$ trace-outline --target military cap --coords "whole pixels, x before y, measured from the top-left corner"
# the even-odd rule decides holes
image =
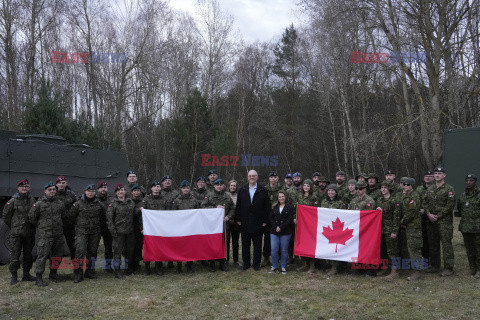
[[[433,176],[433,171],[428,170],[424,172],[424,176]]]
[[[374,178],[378,181],[379,180],[377,175],[374,173],[370,173],[367,175],[367,179],[372,178]]]
[[[28,185],[29,184],[29,180],[28,179],[24,179],[22,180],[17,183],[17,187],[24,185]]]
[[[347,185],[354,184],[352,185],[356,185],[357,181],[354,179],[350,179],[349,181],[348,179]]]
[[[206,182],[206,178],[203,176],[199,176],[201,177],[198,177],[196,181],[199,182],[197,181],[202,181]]]
[[[278,176],[278,173],[276,171],[272,171],[269,173],[269,177],[276,176]]]
[[[222,179],[218,179],[214,181],[213,184],[216,185],[222,185],[224,184],[224,180]]]
[[[414,178],[408,177],[404,180],[404,184],[408,184],[412,186],[415,186],[416,182]]]
[[[166,176],[162,177],[161,182],[165,181],[167,179],[173,180],[173,177],[170,175],[164,175]]]
[[[356,183],[355,187],[360,189],[367,188],[367,185],[365,181],[360,181]]]
[[[337,176],[341,175],[346,176],[346,173],[343,171],[339,171],[336,173],[336,177]]]
[[[318,180],[320,182],[326,182],[327,184],[330,183],[329,179],[324,176],[320,176]]]
[[[120,189],[125,187],[124,186],[122,183],[118,183],[115,187],[114,192],[116,192]]]
[[[134,184],[131,189],[131,191],[136,190],[136,189],[141,190],[142,186],[141,188],[141,185],[137,183],[138,184]]]
[[[100,181],[97,185],[97,189],[98,189],[104,186],[109,186],[106,184],[108,183],[104,181]]]
[[[313,181],[309,179],[307,179],[302,183],[305,184],[309,184],[312,189],[313,187]],[[312,191],[311,189],[310,193]]]
[[[394,191],[393,184],[391,184],[386,180],[385,180],[381,182],[381,186],[384,186],[388,188],[391,194]]]
[[[478,178],[477,177],[475,174],[470,173],[466,175],[465,180],[470,179],[474,179],[476,182]]]
[[[86,186],[85,191],[90,190],[96,190],[95,184],[90,184]]]
[[[293,177],[291,173],[287,173],[285,177],[285,179],[292,179]]]
[[[356,180],[358,180],[359,177],[363,177],[365,179],[369,178],[368,177],[368,175],[366,173],[362,172],[360,173],[356,176]]]
[[[446,173],[445,169],[443,167],[439,166],[437,167],[433,170],[434,174],[435,172],[439,172]]]
[[[293,174],[293,178],[298,177],[296,176],[302,177],[302,174],[300,172],[296,172]]]
[[[190,186],[190,182],[186,180],[183,180],[180,184],[180,188],[187,187],[185,186]]]
[[[154,180],[151,185],[151,187],[158,185],[161,185],[161,182],[157,180]]]
[[[136,175],[136,171],[134,170],[130,170],[129,172],[128,170],[127,177],[131,174],[132,174]]]
[[[337,192],[338,192],[338,188],[336,184],[332,184],[328,185],[326,189],[328,190],[331,189],[336,191]]]
[[[385,175],[390,174],[396,174],[394,170],[390,169],[389,169],[385,171]]]
[[[313,177],[318,177],[322,175],[318,172],[314,172],[312,176]]]
[[[59,183],[58,182],[67,180],[65,176],[58,176],[55,182],[55,183]]]
[[[49,182],[48,183],[44,185],[44,189],[46,189],[50,187],[55,187],[55,184],[51,181]]]
[[[405,181],[408,177],[401,177],[400,179],[400,183],[404,183]]]
[[[218,174],[217,170],[213,169],[209,171],[208,172],[207,176],[208,176],[212,174]]]

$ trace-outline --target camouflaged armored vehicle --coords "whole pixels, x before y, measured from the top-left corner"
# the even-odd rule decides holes
[[[69,144],[63,137],[42,134],[18,135],[12,131],[0,131],[0,216],[3,211],[3,207],[13,194],[17,192],[17,182],[26,178],[30,181],[32,195],[36,198],[44,194],[43,187],[49,180],[54,182],[57,176],[62,175],[66,176],[70,187],[75,194],[81,195],[86,185],[104,180],[109,184],[111,191],[117,183],[125,183],[128,170],[128,162],[125,154],[115,151],[95,149],[87,145],[81,144]],[[9,229],[0,218],[0,264],[5,264],[10,261]]]

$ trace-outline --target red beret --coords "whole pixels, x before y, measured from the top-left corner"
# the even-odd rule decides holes
[[[19,181],[17,185],[17,187],[23,185],[27,185],[29,184],[29,180],[25,179],[22,179],[24,180]]]
[[[122,183],[118,183],[115,187],[114,191],[116,192],[120,189],[125,187],[124,186]]]
[[[109,186],[106,184],[108,183],[104,181],[100,181],[97,185],[97,189],[98,189],[104,186]]]
[[[58,183],[59,181],[63,181],[67,180],[65,176],[58,176],[55,183]]]

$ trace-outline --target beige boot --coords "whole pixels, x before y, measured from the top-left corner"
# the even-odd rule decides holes
[[[309,270],[310,268],[310,261],[306,259],[304,259],[303,264],[302,266],[298,268],[298,271],[304,272]]]
[[[314,274],[316,272],[315,265],[315,261],[310,261],[309,266],[310,264],[310,266],[307,272],[309,273],[307,274]]]
[[[418,271],[414,271],[412,275],[407,278],[408,281],[417,281],[421,279],[421,273]]]
[[[338,267],[336,263],[334,265],[333,263],[331,269],[327,272],[326,276],[329,277],[333,276],[338,273]]]
[[[399,273],[398,269],[392,269],[390,274],[389,275],[385,277],[385,279],[390,280],[394,280],[399,278]]]

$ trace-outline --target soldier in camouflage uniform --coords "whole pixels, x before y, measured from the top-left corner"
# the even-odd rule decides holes
[[[392,195],[395,196],[398,194],[400,194],[403,192],[403,188],[395,181],[396,174],[394,170],[390,169],[389,169],[385,171],[385,180],[389,185],[390,186],[387,186],[393,190]]]
[[[349,179],[347,183],[348,192],[344,195],[342,199],[347,206],[347,208],[351,201],[351,200],[355,198],[356,196],[356,192],[355,188],[357,181],[354,179]]]
[[[423,180],[424,180],[422,185],[417,187],[416,191],[419,194],[422,201],[422,208],[425,212],[424,204],[424,200],[426,192],[429,186],[431,186],[434,182],[433,171],[425,171]],[[428,235],[427,227],[429,220],[426,214],[422,214],[422,236],[423,242],[422,253],[423,257],[429,259]]]
[[[284,184],[282,188],[283,191],[287,191],[293,187],[293,175],[291,173],[287,173],[284,179]]]
[[[374,173],[370,173],[367,178],[367,195],[368,195],[374,200],[375,200],[381,196],[379,181],[378,176]]]
[[[377,210],[382,211],[381,245],[381,259],[391,259],[395,257],[399,257],[399,251],[398,238],[400,223],[400,214],[397,209],[400,205],[397,200],[398,199],[391,194],[394,192],[393,185],[387,181],[383,181],[381,184],[381,189],[382,197],[379,197],[376,202]],[[399,277],[398,269],[392,267],[390,275],[386,276],[390,279],[395,279]]]
[[[371,197],[366,194],[367,185],[365,182],[361,181],[356,183],[356,190],[357,196],[353,199],[352,200],[349,205],[349,210],[374,210],[375,206],[375,202]]]
[[[56,184],[57,190],[56,197],[62,201],[68,213],[71,208],[73,204],[77,199],[76,195],[73,193],[68,185],[68,182],[65,176],[59,176],[56,180]],[[75,229],[74,222],[69,218],[69,214],[63,218],[63,226],[64,234],[70,253],[72,260],[75,256]],[[55,277],[55,275],[51,275]]]
[[[314,172],[312,176],[313,186],[315,193],[318,190],[319,178],[321,175],[319,172]]]
[[[85,277],[91,279],[95,279],[96,277],[92,268],[92,261],[97,258],[97,253],[101,235],[101,217],[106,215],[104,206],[95,196],[96,189],[94,184],[90,184],[85,188],[85,192],[81,199],[74,203],[69,213],[71,218],[75,223],[75,249],[76,259],[88,259],[87,266],[85,273]],[[74,283],[78,283],[83,281],[83,271],[81,267],[74,269],[75,276]]]
[[[325,199],[327,198],[327,187],[330,183],[330,181],[324,176],[320,176],[318,179],[318,188],[315,193],[315,197],[316,196],[319,203],[320,203]]]
[[[146,196],[143,200],[143,204],[142,209],[159,210],[167,210],[167,201],[161,193],[161,182],[157,180],[154,180],[151,185],[151,194]],[[160,276],[164,274],[163,267],[163,263],[159,261],[155,261],[155,273]],[[151,272],[150,261],[144,262],[145,266],[145,275],[149,275]],[[140,226],[143,231],[143,221],[140,217]]]
[[[296,207],[300,197],[302,193],[303,180],[301,172],[297,172],[293,174],[293,186],[287,190],[288,198],[290,203]],[[313,181],[312,184],[313,186]]]
[[[444,269],[441,274],[443,276],[449,276],[453,274],[454,260],[454,253],[452,244],[453,232],[453,211],[455,204],[455,194],[452,186],[445,182],[446,172],[443,167],[438,167],[434,169],[434,175],[435,183],[427,189],[425,197],[425,208],[429,221],[427,226],[429,239],[430,257],[431,266],[432,266],[431,272],[437,272],[440,267],[440,242],[441,244],[443,253]]]
[[[346,205],[342,199],[339,196],[337,192],[338,190],[336,184],[331,184],[327,186],[327,196],[321,203],[321,207],[333,209],[346,209]],[[332,276],[338,273],[339,266],[344,266],[347,264],[336,261],[331,260],[330,263],[332,266],[326,276]],[[325,260],[321,260],[323,265],[327,264]]]
[[[367,183],[368,175],[366,173],[362,172],[358,174],[355,178],[356,182],[359,181],[365,181],[363,182]]]
[[[28,213],[35,201],[30,194],[30,183],[26,178],[18,182],[17,187],[18,192],[14,194],[12,198],[5,204],[3,211],[3,219],[6,225],[10,228],[11,258],[9,269],[12,275],[10,285],[18,283],[17,273],[20,266],[20,256],[23,250],[23,281],[35,281],[34,277],[29,274],[33,264],[32,250],[35,242],[35,233],[34,229],[28,220]]]
[[[162,185],[162,189],[160,193],[165,200],[166,202],[166,210],[172,210],[173,201],[179,196],[179,192],[176,190],[172,188],[172,182],[173,178],[169,175],[165,175],[161,180]]]
[[[208,191],[214,191],[214,180],[215,182],[218,178],[218,174],[217,170],[213,169],[208,172],[207,177],[206,186]]]
[[[53,182],[49,182],[44,187],[45,195],[33,205],[29,212],[28,217],[30,223],[36,227],[37,237],[37,257],[35,270],[36,274],[36,283],[39,287],[48,285],[43,280],[42,276],[45,270],[45,264],[46,260],[53,257],[57,258],[61,258],[63,254],[63,247],[64,243],[62,219],[67,215],[65,204],[56,197],[57,190]],[[50,279],[56,280],[59,278],[56,269],[50,269]]]
[[[224,208],[224,212],[225,216],[224,220],[227,224],[228,228],[228,221],[234,221],[235,213],[235,207],[233,201],[229,195],[225,193],[225,185],[223,179],[217,179],[214,183],[214,192],[211,193],[202,201],[201,206],[203,208]],[[224,259],[219,259],[220,264],[219,268],[223,271],[227,271],[226,260]],[[215,260],[210,260],[210,271],[215,273]]]
[[[196,183],[197,186],[196,187],[192,192],[192,193],[198,201],[203,201],[203,200],[206,196],[208,191],[206,187],[206,178],[203,176],[197,178]]]
[[[343,198],[348,192],[348,188],[346,183],[346,173],[343,171],[338,171],[336,174],[336,182],[338,190],[338,194],[340,198]]]
[[[463,237],[470,269],[470,274],[476,278],[480,278],[480,191],[477,186],[477,176],[474,174],[467,174],[466,179],[466,190],[462,194],[458,200],[458,214],[461,218],[459,226],[459,231],[462,232]]]
[[[130,265],[134,259],[133,254],[135,243],[135,237],[133,228],[134,224],[134,219],[139,216],[135,211],[135,204],[132,199],[126,197],[126,191],[123,184],[120,183],[115,186],[115,192],[116,196],[107,209],[107,221],[110,232],[113,237],[114,259],[113,263],[115,275],[115,277],[119,279],[124,278],[123,272],[121,270],[121,263],[122,253],[125,253],[125,265],[127,265],[126,275],[133,273]]]
[[[173,210],[180,210],[195,209],[200,207],[200,203],[191,192],[190,186],[190,182],[186,180],[183,180],[180,185],[181,193],[173,202]],[[186,262],[186,268],[188,274],[193,272],[192,264],[193,266],[193,261]],[[182,262],[177,262],[177,273],[182,273]]]
[[[97,185],[97,198],[102,205],[104,206],[105,210],[103,214],[100,218],[101,232],[101,237],[103,238],[104,252],[104,257],[106,262],[105,269],[108,272],[112,272],[113,270],[111,266],[111,262],[113,258],[113,254],[112,237],[108,228],[106,215],[106,211],[109,203],[114,199],[108,195],[108,184],[104,181],[100,181]]]
[[[273,203],[277,201],[278,196],[278,192],[280,191],[282,187],[279,183],[279,177],[276,171],[271,171],[269,174],[269,182],[266,186],[269,196],[270,206],[273,206]],[[262,251],[264,259],[261,266],[263,267],[271,265],[270,258],[271,252],[270,235],[270,231],[271,227],[268,223],[267,225],[263,230],[263,249]]]
[[[399,200],[399,207],[401,219],[400,224],[401,228],[405,230],[407,245],[409,256],[416,263],[412,263],[412,268],[416,271],[407,279],[410,281],[414,281],[419,280],[421,276],[420,272],[422,255],[421,251],[422,247],[421,220],[421,201],[418,193],[414,191],[415,181],[413,178],[407,178],[404,182],[404,192]]]
[[[132,270],[134,273],[138,271],[140,267],[140,261],[142,261],[143,240],[142,227],[141,221],[142,219],[140,208],[144,206],[143,199],[143,194],[142,189],[145,189],[141,185],[137,183],[137,184],[133,185],[131,189],[131,198],[135,205],[135,211],[137,215],[134,220],[134,227],[135,243],[133,256],[133,260],[131,264]]]

